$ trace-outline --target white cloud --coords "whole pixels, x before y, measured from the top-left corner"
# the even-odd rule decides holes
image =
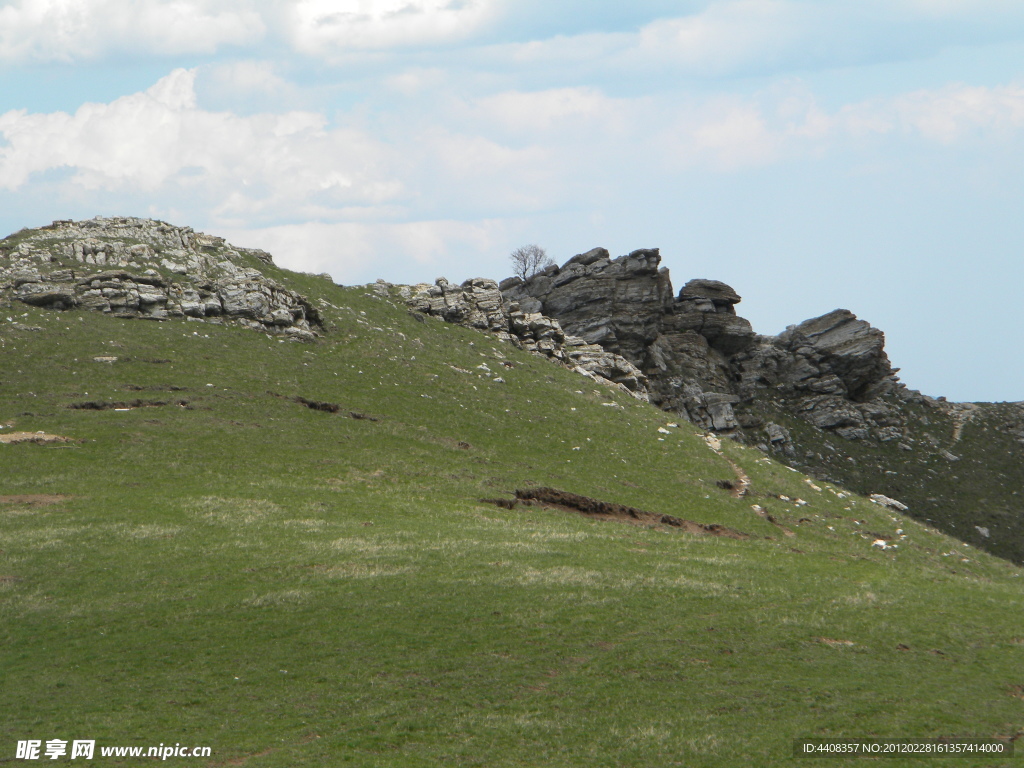
[[[1024,4],[1007,0],[705,0],[664,18],[652,12],[649,20],[633,30],[625,27],[612,31],[565,33],[530,40],[505,42],[486,49],[496,70],[511,60],[537,78],[545,72],[549,82],[565,83],[569,78],[630,80],[632,86],[654,91],[676,83],[672,75],[706,82],[738,76],[770,77],[785,72],[823,71],[846,67],[927,59],[954,47],[980,47],[994,42],[1019,41],[1024,37]],[[661,76],[650,80],[635,79],[646,73]]]
[[[559,206],[597,175],[611,173],[616,164],[643,164],[654,174],[698,165],[725,170],[762,165],[865,135],[906,134],[946,145],[976,135],[1013,137],[1024,127],[1024,87],[1008,86],[990,88],[961,86],[854,104],[827,114],[799,84],[747,97],[684,99],[671,95],[616,99],[592,87],[500,92],[469,100],[443,92],[429,103],[398,104],[384,129],[334,123],[318,112],[294,111],[243,116],[201,109],[196,103],[194,70],[176,70],[147,90],[105,104],[87,103],[73,114],[12,111],[0,116],[0,188],[21,189],[34,175],[55,169],[70,169],[72,184],[92,191],[178,189],[199,195],[216,216],[235,222],[302,217],[337,221],[376,215],[388,218],[418,208],[434,218],[444,206],[489,215]],[[221,71],[222,82],[282,88],[271,71],[256,63],[243,63]]]
[[[667,128],[659,133],[659,145],[665,147],[665,155],[681,167],[700,165],[727,172],[825,152],[842,153],[864,137],[899,139],[951,148],[981,139],[993,151],[1018,141],[1024,128],[1024,86],[973,87],[960,85],[933,90],[923,90],[884,99],[874,99],[847,105],[829,114],[819,106],[813,95],[798,86],[745,98],[720,96],[677,110],[666,117]]]
[[[640,30],[635,50],[629,58],[641,57],[647,61],[674,65],[696,73],[716,75],[730,72],[746,66],[771,63],[807,43],[806,37],[814,9],[784,0],[736,0],[731,2],[716,2],[701,13],[680,18],[660,20],[650,23]]]
[[[211,0],[158,0],[143,2],[128,0],[17,0],[0,8],[0,60],[13,61],[71,62],[92,60],[120,53],[166,56],[180,54],[210,54],[223,46],[252,44],[262,39],[265,33],[264,18],[247,2],[215,2]]]
[[[782,137],[771,131],[764,116],[756,106],[743,103],[732,105],[720,116],[694,126],[689,132],[689,138],[692,143],[691,150],[694,154],[710,157],[713,165],[729,170],[747,166],[764,164],[775,159],[779,150],[778,145]]]
[[[923,137],[949,145],[958,140],[981,132],[989,136],[1007,136],[1024,128],[1024,87],[1017,86],[985,87],[954,86],[940,91],[922,91],[902,96],[892,103],[897,117],[904,128],[919,132]]]
[[[615,102],[595,88],[578,87],[551,89],[535,92],[508,91],[479,99],[478,107],[492,121],[500,124],[507,129],[533,132],[546,130],[570,120],[601,120],[611,117]]]
[[[1020,14],[1020,3],[1016,0],[903,0],[902,5],[912,12],[927,16],[947,17],[954,16],[970,16],[977,17],[983,14],[991,18],[1000,15],[1013,17]]]
[[[243,60],[217,64],[205,69],[205,84],[220,102],[229,97],[234,100],[239,98],[253,96],[276,98],[293,95],[295,87],[278,75],[274,63],[269,61]]]
[[[405,282],[428,281],[443,275],[452,279],[462,279],[502,268],[510,229],[508,222],[492,220],[465,222],[453,220],[426,220],[412,222],[378,223],[341,222],[333,223],[313,222],[264,228],[227,228],[218,231],[236,245],[261,248],[273,254],[278,265],[294,270],[315,273],[328,272],[337,282],[347,284],[369,282],[379,277]],[[480,263],[480,254],[499,254],[491,268]]]
[[[268,248],[305,271],[330,271],[345,282],[365,277],[356,267],[378,257],[425,269],[449,254],[467,254],[462,275],[476,274],[473,259],[488,251],[505,251],[512,221],[539,216],[566,216],[579,221],[599,210],[612,211],[623,205],[624,190],[664,189],[693,174],[735,172],[828,153],[840,156],[868,135],[880,142],[913,141],[944,152],[949,144],[995,145],[990,138],[1017,142],[1024,127],[1024,87],[983,88],[960,86],[859,103],[826,112],[800,83],[781,85],[752,96],[683,97],[673,93],[639,97],[614,97],[594,87],[498,91],[473,99],[458,96],[442,83],[428,100],[390,95],[385,114],[368,115],[365,105],[330,120],[320,112],[295,110],[246,116],[202,108],[195,97],[197,71],[178,69],[144,91],[104,103],[83,104],[75,113],[11,111],[0,116],[0,188],[15,196],[47,189],[102,210],[126,200],[142,208],[170,212],[195,225],[260,236]],[[222,70],[223,81],[259,88],[265,73],[276,88],[273,71],[253,63]]]
[[[194,87],[195,71],[176,70],[146,91],[126,96],[107,104],[85,104],[74,113],[29,114],[24,109],[0,115],[0,133],[8,143],[0,148],[0,188],[15,190],[28,183],[32,176],[52,169],[72,169],[71,184],[93,191],[187,192],[212,207],[216,215],[232,219],[280,215],[329,216],[348,206],[379,205],[401,193],[401,184],[381,169],[388,150],[367,133],[345,127],[328,128],[323,115],[297,111],[241,117],[225,112],[211,112],[197,108]]]
[[[347,51],[442,44],[466,39],[491,16],[495,0],[330,0],[298,0],[290,10],[288,34],[294,46],[303,53],[330,58]]]

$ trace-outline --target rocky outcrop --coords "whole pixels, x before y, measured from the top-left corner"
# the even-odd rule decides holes
[[[619,386],[641,400],[648,401],[647,379],[639,369],[623,356],[578,336],[565,333],[559,321],[538,312],[536,302],[527,301],[525,307],[518,302],[505,300],[496,281],[476,277],[459,285],[450,283],[445,278],[438,278],[433,285],[399,286],[400,295],[412,309],[453,322],[493,333],[501,339],[524,349],[556,360],[597,381]]]
[[[672,304],[672,289],[667,270],[659,269],[660,255],[657,249],[638,250],[614,260],[610,259],[607,250],[599,248],[571,258],[563,267],[551,267],[525,281],[503,281],[501,292],[506,301],[518,303],[524,311],[541,313],[556,319],[572,334],[624,357],[636,364],[641,364],[649,341],[657,332],[662,317]]]
[[[262,251],[232,247],[223,239],[153,220],[135,218],[98,218],[86,221],[59,221],[41,229],[21,231],[0,242],[0,293],[27,304],[58,310],[77,308],[98,311],[122,317],[138,317],[156,320],[186,317],[220,323],[227,322],[303,340],[313,339],[322,326],[318,312],[305,298],[267,277],[258,267],[273,264],[270,255]]]
[[[405,300],[414,310],[493,333],[528,350],[543,354],[649,397],[650,401],[711,431],[738,434],[764,426],[748,407],[760,394],[788,400],[787,409],[819,428],[850,439],[895,440],[902,434],[900,413],[882,398],[902,388],[884,352],[884,334],[844,309],[793,326],[777,337],[759,336],[735,310],[742,298],[730,285],[711,279],[690,279],[676,296],[657,249],[641,249],[613,260],[604,248],[596,248],[526,279],[510,278],[499,283],[479,277],[457,285],[444,280],[400,289]],[[793,443],[785,429],[775,424],[765,444],[792,456]]]
[[[615,259],[601,248],[573,257],[561,267],[551,267],[525,281],[514,277],[499,285],[504,302],[557,320],[564,332],[623,356],[647,375],[652,402],[712,431],[730,433],[761,426],[759,419],[744,413],[744,407],[762,392],[794,401],[789,409],[816,426],[848,438],[894,440],[902,434],[900,414],[881,399],[902,387],[884,352],[884,334],[842,309],[791,327],[777,337],[757,336],[748,321],[735,313],[741,298],[731,286],[712,279],[690,279],[674,297],[668,270],[661,267],[658,249],[643,249]],[[792,451],[791,441],[773,435],[769,444]]]

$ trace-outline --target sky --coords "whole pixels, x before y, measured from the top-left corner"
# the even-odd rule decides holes
[[[339,283],[456,281],[511,275],[510,251],[536,242],[558,263],[599,245],[617,255],[658,246],[677,290],[692,277],[724,280],[744,298],[737,311],[765,335],[842,306],[885,332],[888,354],[908,387],[960,401],[1024,401],[1024,3],[1013,0],[292,0],[0,0],[0,231],[5,234],[59,219],[127,215],[156,218],[268,250],[283,267],[331,275]]]

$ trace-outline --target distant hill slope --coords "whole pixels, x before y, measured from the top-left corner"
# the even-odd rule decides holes
[[[487,328],[536,348],[537,342],[521,329],[544,328],[625,358],[635,369],[624,379],[661,408],[704,429],[753,445],[808,473],[866,494],[881,493],[905,503],[911,514],[963,540],[1019,563],[1024,563],[1024,404],[950,403],[905,388],[885,353],[883,333],[843,308],[791,327],[778,337],[759,336],[735,309],[741,298],[730,286],[711,279],[690,279],[676,294],[656,248],[639,250],[615,259],[598,247],[524,280],[470,281],[463,285],[418,286],[405,294],[410,307],[474,326],[481,300],[505,313],[490,313]]]
[[[22,300],[22,286],[61,284],[69,298],[80,297],[78,273],[118,270],[186,289],[198,275],[165,267],[42,261],[34,234],[5,241],[2,265],[30,257],[40,274],[26,284],[7,276],[0,297],[0,709],[0,737],[12,754],[19,742],[94,739],[97,747],[173,745],[211,747],[211,757],[180,764],[274,766],[718,766],[790,764],[794,739],[807,737],[996,738],[1004,747],[1023,733],[1022,570],[880,504],[782,465],[755,448],[715,437],[642,401],[640,392],[575,363],[572,371],[485,333],[411,312],[395,288],[337,286],[218,243],[248,281],[274,285],[283,305],[301,308],[310,336],[244,315],[204,314],[139,312]],[[541,322],[525,325],[537,346],[559,336]],[[121,277],[119,290],[150,295],[145,282]],[[971,760],[931,758],[929,766],[966,765]],[[48,269],[73,271],[55,282],[42,279]],[[611,357],[606,373],[625,370]]]

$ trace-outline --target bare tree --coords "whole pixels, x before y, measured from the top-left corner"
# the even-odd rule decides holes
[[[514,274],[524,280],[528,279],[540,271],[554,265],[554,261],[548,257],[544,249],[535,244],[530,244],[516,249],[509,255],[513,266]]]

